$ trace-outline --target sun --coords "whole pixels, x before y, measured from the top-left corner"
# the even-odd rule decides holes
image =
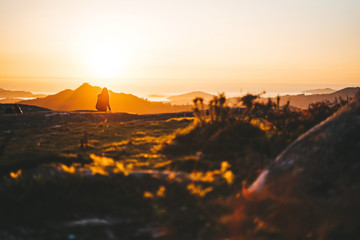
[[[97,41],[88,48],[85,59],[86,64],[90,72],[90,75],[95,78],[114,78],[121,77],[126,67],[127,63],[125,53],[121,50],[120,46],[113,42],[109,41]]]

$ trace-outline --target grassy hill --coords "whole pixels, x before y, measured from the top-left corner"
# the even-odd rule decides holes
[[[0,239],[109,239],[210,239],[247,239],[251,240],[292,239],[356,239],[359,234],[347,231],[347,226],[359,228],[356,219],[346,217],[347,212],[343,213],[344,218],[330,218],[333,211],[328,211],[323,216],[334,221],[333,227],[324,229],[322,222],[314,218],[312,222],[319,223],[319,227],[310,232],[298,209],[284,207],[283,200],[276,198],[281,208],[274,208],[271,202],[248,201],[246,187],[290,142],[286,140],[296,138],[307,129],[329,116],[331,112],[325,112],[317,111],[268,111],[266,116],[257,117],[249,111],[245,117],[242,113],[223,120],[201,124],[195,119],[180,113],[149,115],[138,115],[126,113],[73,112],[39,111],[21,115],[5,114],[0,117],[0,222]],[[293,237],[287,236],[288,230],[279,229],[272,226],[284,226],[284,222],[293,224]],[[285,214],[272,221],[263,221],[259,213],[272,216],[279,212]],[[67,90],[58,94],[65,99],[77,99],[72,94],[77,91]],[[358,216],[357,197],[354,202],[351,216]],[[312,218],[313,213],[311,208],[304,210],[307,218]],[[347,187],[351,192],[350,198],[354,196],[353,188]],[[314,202],[296,201],[301,205]],[[346,158],[340,156],[339,161],[345,163]],[[357,165],[349,165],[353,172]],[[338,165],[334,164],[333,168],[338,171]],[[341,186],[349,186],[340,181]],[[84,84],[83,89],[90,88]]]
[[[52,111],[49,109],[36,106],[30,105],[17,104],[21,109],[23,112],[24,113],[45,112],[50,111]],[[2,114],[6,111],[5,110],[13,106],[15,104],[7,103],[1,103],[0,106],[0,114]]]
[[[44,97],[47,95],[39,94],[34,94],[28,91],[16,91],[8,90],[0,88],[0,98],[31,98],[40,97]]]

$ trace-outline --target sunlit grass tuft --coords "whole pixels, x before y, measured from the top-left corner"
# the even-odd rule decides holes
[[[202,197],[206,196],[205,195],[213,190],[213,187],[208,187],[204,188],[200,185],[199,184],[197,185],[193,183],[192,183],[188,185],[187,184],[187,188],[191,194],[196,195]]]
[[[22,170],[20,169],[16,172],[10,172],[10,177],[13,178],[17,178],[21,176],[22,172]]]

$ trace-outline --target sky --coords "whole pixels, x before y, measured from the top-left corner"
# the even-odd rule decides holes
[[[360,86],[360,1],[354,0],[162,0],[0,0],[0,88],[46,92],[58,91],[68,88],[75,88],[84,82],[100,86],[106,86],[118,92],[143,93],[182,92],[196,90],[213,91],[239,91],[248,89],[269,90],[280,89],[284,90],[317,87],[325,87]]]

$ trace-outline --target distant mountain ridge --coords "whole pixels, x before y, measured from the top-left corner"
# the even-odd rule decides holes
[[[141,114],[166,113],[180,112],[187,111],[191,111],[192,101],[195,97],[203,97],[205,105],[212,99],[214,95],[199,91],[192,92],[168,97],[171,103],[157,102],[152,102],[138,97],[131,94],[117,93],[109,90],[110,100],[110,104],[114,112],[125,112]],[[36,99],[19,101],[17,103],[37,106],[59,111],[91,110],[95,110],[97,96],[101,91],[101,87],[92,86],[88,83],[84,83],[78,88],[74,90],[66,89],[56,94],[41,98]],[[288,101],[290,101],[290,105],[300,108],[307,108],[309,104],[326,100],[331,102],[340,97],[347,99],[347,97],[353,98],[360,89],[359,87],[348,87],[332,93],[326,94],[315,94],[307,95],[303,94],[295,95],[286,95],[280,97],[280,105],[284,105]],[[228,102],[230,106],[238,106],[239,102],[236,97],[234,98],[229,98],[227,102]],[[260,98],[259,101],[267,101],[268,98]],[[276,98],[270,98],[275,102],[276,102]]]
[[[335,99],[340,97],[346,99],[347,97],[352,98],[360,91],[360,87],[348,87],[332,93],[328,94],[317,94],[307,95],[303,94],[295,95],[290,95],[280,96],[280,105],[284,105],[288,101],[290,101],[290,105],[300,108],[306,108],[312,103],[319,102],[327,100],[331,102],[333,102]],[[272,100],[276,102],[276,98],[272,98]],[[264,101],[268,98],[264,98],[262,100]]]
[[[302,93],[309,94],[330,94],[336,92],[336,90],[329,88],[324,88],[322,89],[315,89],[302,91]]]
[[[95,107],[97,99],[97,95],[102,91],[101,87],[93,86],[87,83],[81,84],[81,86],[74,90],[66,89],[56,94],[47,96],[48,97],[30,100],[26,100],[18,102],[20,104],[24,104],[33,105],[59,111],[89,110],[95,110]],[[109,91],[110,100],[110,104],[113,112],[125,112],[141,114],[166,113],[188,111],[192,109],[188,106],[173,106],[169,103],[153,102],[148,101],[130,94],[120,93],[116,93],[112,91]]]
[[[211,100],[214,96],[214,95],[200,91],[194,91],[192,92],[191,92],[183,94],[171,96],[166,99],[168,99],[170,100],[172,104],[179,105],[191,105],[193,104],[192,100],[197,97],[200,97],[204,99],[205,103],[206,103]]]
[[[11,104],[16,103],[25,99],[17,98],[3,98],[5,99],[0,99],[0,104]]]
[[[36,98],[43,97],[47,96],[43,94],[34,94],[28,91],[18,91],[8,90],[0,88],[0,98]]]

